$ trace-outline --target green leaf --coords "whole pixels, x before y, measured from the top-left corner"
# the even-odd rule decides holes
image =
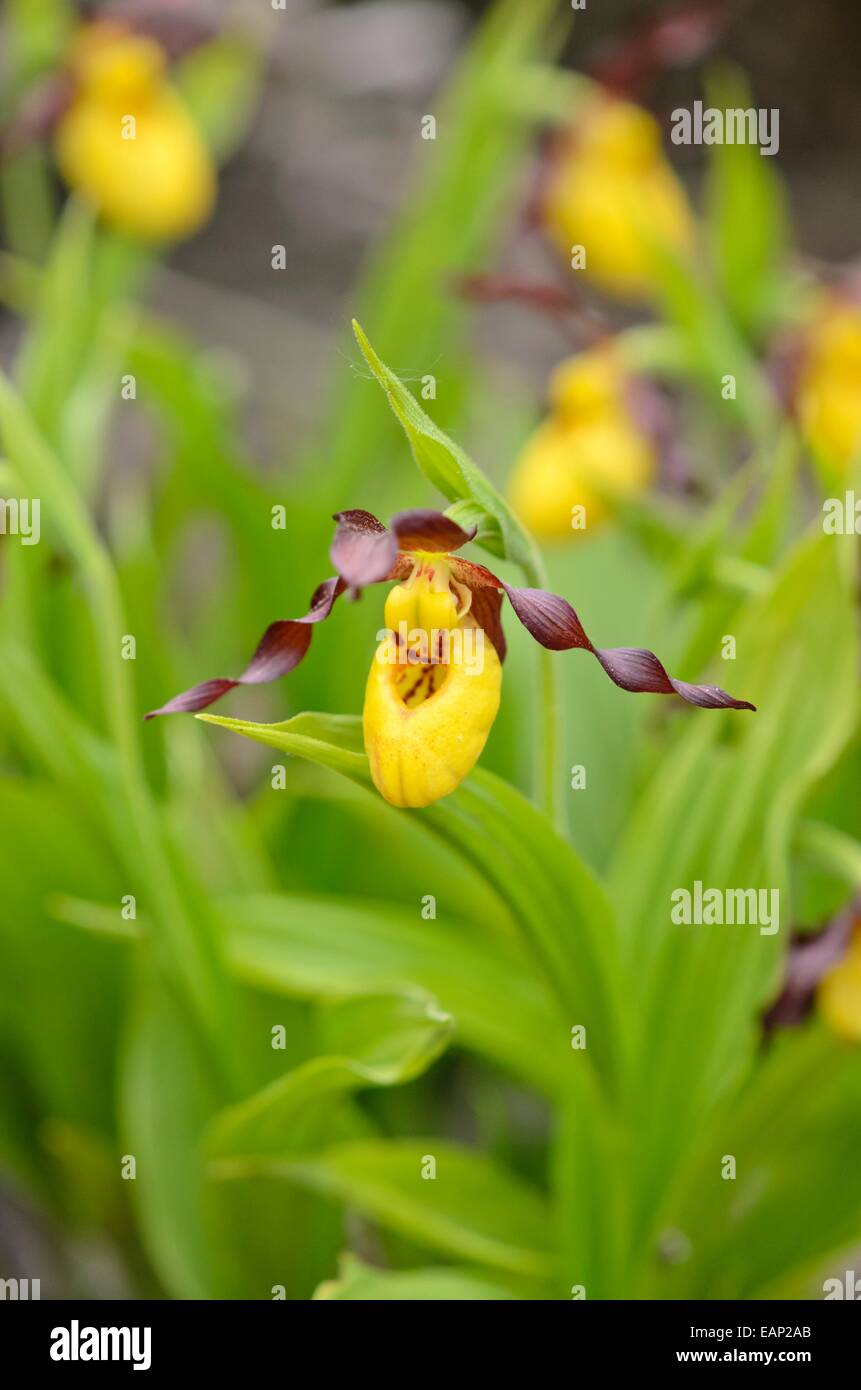
[[[687,363],[698,378],[706,400],[714,404],[715,420],[721,407],[726,408],[749,429],[756,442],[764,446],[771,441],[777,428],[778,420],[773,394],[757,360],[721,299],[700,269],[691,262],[656,244],[652,249],[652,259],[657,280],[662,314],[678,330],[685,347]],[[736,396],[724,402],[721,397],[722,379],[731,374],[736,380]]]
[[[612,871],[613,897],[642,1001],[639,1038],[640,1076],[630,1102],[644,1133],[636,1167],[651,1198],[666,1186],[703,1118],[740,1076],[754,1046],[761,1011],[775,987],[780,955],[794,921],[789,856],[795,821],[812,784],[834,763],[854,728],[858,710],[857,653],[849,548],[818,531],[801,543],[788,558],[772,592],[743,606],[734,628],[738,658],[733,664],[733,686],[759,706],[756,715],[690,719],[665,751],[658,773],[648,782],[628,826]],[[705,888],[778,891],[780,932],[768,936],[755,926],[675,925],[671,918],[674,892],[691,889],[698,879]]]
[[[721,289],[737,323],[749,335],[757,339],[772,326],[785,292],[783,277],[789,238],[785,193],[776,170],[774,156],[762,156],[758,145],[720,143],[706,147],[709,160],[706,196],[706,228]],[[749,88],[741,73],[730,68],[715,73],[707,86],[708,104],[719,109],[754,109]]]
[[[564,1085],[572,1054],[562,1026],[556,1021],[550,997],[529,969],[520,951],[504,940],[490,944],[461,922],[425,922],[393,905],[313,898],[300,895],[254,896],[226,900],[221,906],[228,926],[230,961],[242,979],[261,988],[312,999],[340,999],[389,990],[423,989],[454,1015],[457,1041],[522,1077],[545,1092],[555,1093]]]
[[[218,162],[225,162],[241,142],[251,122],[260,92],[262,65],[260,54],[255,46],[236,35],[226,35],[198,47],[174,67],[173,78],[196,123]]]
[[[861,1235],[861,1187],[853,1157],[861,1141],[861,1052],[841,1045],[816,1019],[799,1028],[778,1033],[744,1085],[731,1095],[699,1139],[697,1154],[668,1212],[668,1220],[686,1234],[692,1251],[691,1264],[659,1272],[647,1294],[664,1298],[683,1296],[716,1298],[821,1297],[823,1265],[828,1255],[853,1247]],[[723,1154],[731,1154],[736,1160],[736,1180],[727,1182],[721,1175]],[[793,1283],[807,1279],[807,1288],[791,1289]]]
[[[594,1064],[609,1078],[618,1070],[625,1052],[628,1029],[621,997],[621,981],[612,911],[600,884],[567,843],[557,835],[545,817],[503,780],[477,769],[457,791],[442,802],[412,813],[472,863],[510,903],[535,964],[558,999],[564,1032],[582,1023],[591,1033],[585,1071]],[[366,786],[371,782],[366,755],[355,750],[362,733],[360,719],[306,714],[278,724],[267,725],[203,714],[196,717],[338,771]]]
[[[93,259],[96,231],[94,214],[74,198],[68,202],[56,231],[47,264],[40,281],[39,308],[35,323],[26,337],[18,361],[17,375],[22,395],[37,422],[49,439],[55,441],[62,408],[85,359],[95,320],[92,292]]]
[[[353,329],[365,359],[385,392],[390,406],[405,431],[417,464],[430,483],[452,502],[469,502],[497,521],[504,548],[504,556],[528,569],[535,565],[535,557],[532,543],[502,497],[484,474],[456,444],[433,422],[398,378],[378,357],[359,324],[354,320]]]
[[[121,1073],[121,1110],[125,1152],[136,1160],[136,1176],[128,1185],[137,1209],[141,1235],[149,1256],[170,1294],[176,1298],[206,1298],[216,1296],[219,1281],[204,1209],[204,1177],[201,1138],[205,1126],[221,1102],[221,1093],[190,1024],[171,996],[157,987],[147,969],[132,1020]]]
[[[284,721],[271,724],[260,724],[228,717],[202,713],[195,716],[199,720],[233,730],[257,742],[300,757],[343,774],[362,785],[371,785],[371,778],[363,743],[361,720],[354,716],[304,712]]]
[[[314,1300],[347,1301],[490,1301],[515,1300],[516,1296],[505,1288],[484,1279],[468,1274],[457,1268],[437,1267],[409,1270],[387,1270],[374,1268],[363,1263],[354,1256],[349,1255],[342,1258],[338,1278],[322,1283],[314,1294]]]
[[[65,50],[79,17],[70,0],[41,0],[35,4],[30,0],[10,0],[4,17],[5,37],[8,49],[6,81],[13,77],[20,97],[20,89],[30,83],[38,75],[61,64]]]
[[[450,1043],[453,1019],[427,999],[399,995],[362,998],[327,1007],[322,1016],[324,1054],[296,1067],[252,1097],[220,1112],[211,1123],[206,1149],[212,1160],[248,1160],[294,1154],[317,1147],[329,1138],[325,1127],[334,1108],[347,1093],[367,1087],[385,1087],[407,1083],[425,1072]]]
[[[426,1246],[512,1272],[546,1278],[553,1272],[552,1231],[549,1211],[540,1193],[482,1156],[434,1137],[381,1141],[360,1141],[335,1146],[314,1158],[269,1163],[267,1170],[349,1203],[387,1229],[409,1236]],[[435,1161],[436,1178],[422,1179],[430,1157]]]

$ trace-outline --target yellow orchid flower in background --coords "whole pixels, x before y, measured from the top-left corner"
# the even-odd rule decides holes
[[[832,295],[821,306],[807,335],[806,346],[796,390],[796,409],[803,438],[815,456],[830,473],[846,473],[861,452],[861,306]]]
[[[817,1002],[819,1010],[829,1027],[838,1037],[851,1042],[861,1042],[861,919],[855,924],[847,949],[841,960],[821,978],[817,991]]]
[[[73,45],[68,61],[73,83],[73,98],[59,121],[54,136],[57,163],[64,180],[116,228],[138,239],[157,242],[178,240],[194,233],[208,219],[215,201],[216,177],[213,160],[188,110],[166,76],[166,56],[159,43],[104,20],[83,27]]]
[[[383,797],[393,805],[415,807],[429,805],[455,790],[479,759],[500,703],[502,667],[506,649],[501,620],[502,598],[507,597],[518,619],[541,646],[554,651],[582,649],[593,655],[613,682],[625,691],[674,694],[701,708],[755,709],[715,686],[690,684],[670,677],[655,654],[640,648],[599,649],[590,641],[573,607],[563,598],[536,588],[513,588],[484,567],[453,553],[475,537],[441,512],[422,509],[398,513],[388,528],[369,512],[355,509],[339,513],[331,554],[337,573],[315,589],[307,615],[299,619],[275,621],[266,629],[248,666],[238,679],[218,678],[199,683],[145,717],[203,710],[240,684],[259,684],[281,677],[296,667],[309,649],[313,626],[327,618],[339,596],[378,582],[398,581],[385,603],[385,628],[372,659],[366,690],[363,727],[372,780]]]
[[[551,413],[529,437],[518,458],[509,485],[509,502],[528,529],[541,538],[564,538],[601,524],[613,510],[613,499],[636,497],[653,483],[657,470],[656,448],[634,418],[629,399],[630,383],[612,343],[589,350],[560,364],[552,376],[549,394]]]
[[[550,236],[568,259],[576,246],[585,248],[585,263],[580,273],[592,279],[599,288],[624,300],[650,298],[654,288],[652,245],[660,243],[678,253],[688,253],[695,241],[695,220],[683,188],[662,152],[660,126],[644,108],[604,94],[586,109],[575,127],[562,138],[543,200],[543,219]]]

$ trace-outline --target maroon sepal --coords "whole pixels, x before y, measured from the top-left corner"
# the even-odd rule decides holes
[[[336,600],[347,586],[341,577],[332,577],[319,585],[312,596],[308,613],[300,619],[275,621],[266,629],[250,662],[237,679],[216,678],[201,683],[174,697],[161,707],[146,714],[145,719],[172,713],[195,712],[206,708],[237,686],[265,683],[287,674],[301,662],[311,644],[312,625],[328,617]]]
[[[632,693],[649,693],[676,694],[689,703],[705,708],[756,709],[750,702],[737,700],[717,686],[692,684],[671,678],[655,654],[643,649],[599,649],[594,646],[583,628],[575,611],[565,599],[538,589],[516,588],[505,584],[505,591],[519,620],[542,646],[553,651],[585,649],[594,655],[612,681],[621,688]]]
[[[491,273],[462,276],[457,282],[458,291],[467,298],[486,303],[512,302],[546,315],[552,316],[557,325],[578,349],[584,344],[595,345],[607,338],[610,332],[608,322],[597,310],[578,301],[570,291],[552,284],[535,282],[515,276]],[[544,198],[550,182],[550,172],[555,166],[559,154],[548,153],[545,159],[548,173],[542,184]],[[534,214],[534,226],[543,223],[543,212],[539,211]]]
[[[411,509],[399,513],[392,519],[391,528],[397,540],[399,549],[403,551],[427,551],[435,553],[449,553],[462,547],[475,537],[477,528],[473,526],[468,532],[443,513],[432,509]]]

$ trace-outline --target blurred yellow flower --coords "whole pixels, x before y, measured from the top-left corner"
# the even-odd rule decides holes
[[[817,993],[818,1007],[831,1030],[838,1036],[848,1041],[861,1042],[861,921],[855,927],[848,949],[842,960],[820,980]]]
[[[63,178],[118,229],[146,241],[178,240],[195,232],[210,215],[215,197],[216,177],[212,159],[184,103],[166,78],[164,52],[157,43],[106,21],[85,26],[76,40],[69,59],[75,90],[73,100],[58,125],[55,137],[56,158]]]
[[[818,461],[830,472],[846,472],[861,453],[861,307],[833,296],[820,308],[809,333],[797,391],[797,410],[802,435]]]
[[[549,233],[568,259],[580,245],[586,254],[582,272],[607,292],[624,299],[649,298],[653,288],[652,245],[662,244],[678,253],[688,251],[693,246],[695,223],[685,192],[662,152],[659,125],[649,113],[635,105],[603,95],[586,113],[563,142],[544,200],[544,218]]]
[[[614,499],[636,496],[650,486],[656,474],[655,447],[635,423],[627,398],[628,382],[613,345],[601,345],[562,363],[552,376],[550,390],[551,413],[532,434],[518,458],[509,485],[509,501],[526,526],[541,538],[560,538],[601,524],[612,511]]]

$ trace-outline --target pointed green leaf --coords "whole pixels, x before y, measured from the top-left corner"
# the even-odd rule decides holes
[[[260,1171],[282,1174],[287,1179],[347,1202],[386,1228],[413,1238],[427,1246],[491,1266],[541,1278],[553,1271],[553,1234],[549,1211],[541,1194],[482,1155],[438,1139],[427,1137],[391,1141],[361,1141],[338,1145],[311,1159],[269,1161]],[[235,1165],[234,1176],[241,1176],[245,1165]],[[433,1159],[435,1177],[421,1175],[430,1173]]]
[[[483,473],[460,447],[434,423],[399,379],[378,357],[359,324],[354,321],[353,326],[358,343],[374,375],[385,391],[390,406],[405,431],[417,465],[431,483],[452,502],[470,502],[497,521],[504,548],[504,556],[526,568],[535,564],[532,543],[500,494]]]
[[[324,1008],[322,1023],[326,1055],[319,1056],[293,1069],[250,1098],[221,1111],[210,1125],[206,1152],[215,1160],[255,1159],[300,1153],[327,1141],[326,1123],[339,1101],[349,1092],[368,1087],[383,1087],[407,1083],[422,1074],[446,1048],[452,1035],[453,1019],[427,998],[396,996],[364,997]]]
[[[229,956],[239,977],[260,988],[311,999],[339,999],[388,990],[425,990],[455,1017],[457,1043],[472,1049],[549,1094],[561,1090],[570,1071],[572,1055],[564,1025],[556,1016],[551,997],[516,944],[501,938],[492,943],[479,937],[467,922],[426,922],[392,904],[356,902],[283,894],[246,896],[226,900],[222,906],[229,933]]]
[[[594,1065],[609,1078],[619,1070],[627,1046],[628,1026],[622,1000],[615,925],[610,904],[598,880],[537,809],[503,780],[477,769],[457,791],[437,804],[412,814],[466,857],[509,902],[534,961],[558,1001],[564,1033],[580,1023],[589,1031],[588,1051],[580,1052],[584,1077]],[[365,753],[354,751],[362,728],[359,719],[308,714],[274,725],[258,724],[205,714],[199,718],[343,773],[366,786],[371,782]]]

